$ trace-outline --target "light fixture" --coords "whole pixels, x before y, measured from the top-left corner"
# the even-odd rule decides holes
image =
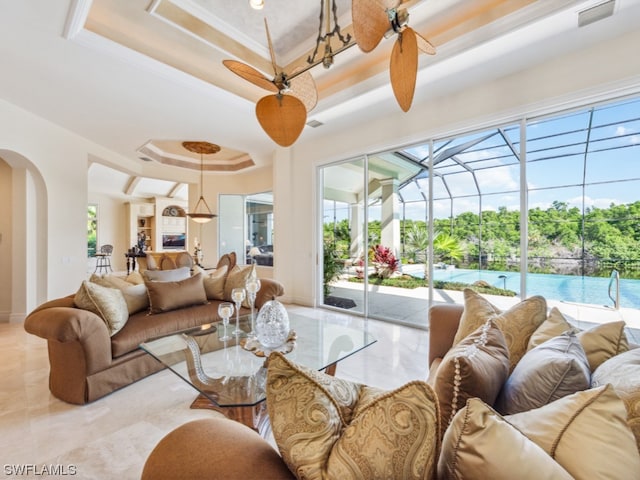
[[[186,215],[197,223],[207,223],[218,215],[213,214],[203,196],[203,175],[204,165],[203,154],[214,154],[220,151],[220,146],[207,142],[197,141],[199,142],[183,142],[182,144],[185,149],[191,152],[200,154],[200,196],[193,210],[192,210]]]
[[[249,3],[252,8],[257,10],[261,10],[264,6],[264,0],[249,0]]]
[[[338,23],[336,0],[321,0],[319,30],[314,51],[307,59],[308,64],[314,66],[321,62],[325,68],[330,68],[333,63],[333,58],[336,54],[353,45],[351,42],[351,34],[343,35],[340,27]],[[337,52],[333,52],[331,42],[334,35],[343,43]],[[321,60],[316,60],[316,57],[321,49],[321,44],[324,44],[323,55]],[[333,17],[333,28],[331,28],[331,23],[330,10]],[[326,33],[322,36],[323,26]]]

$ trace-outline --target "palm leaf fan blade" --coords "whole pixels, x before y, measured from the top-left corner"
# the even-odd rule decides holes
[[[275,84],[256,69],[244,63],[233,60],[224,60],[223,63],[227,68],[237,75],[255,85],[271,92],[278,92],[278,88]]]
[[[302,101],[305,106],[307,112],[309,112],[315,108],[318,100],[318,95],[315,82],[310,72],[305,72],[299,75],[296,75],[299,68],[292,72],[293,79],[290,82],[290,91],[286,92]]]
[[[410,109],[414,94],[416,82],[418,62],[418,52],[416,36],[412,29],[406,28],[398,37],[394,45],[391,57],[390,66],[390,78],[394,94],[402,110],[406,112]]]
[[[287,147],[293,144],[297,139],[303,130],[306,120],[306,109],[303,103],[297,98],[291,95],[282,95],[278,94],[264,97],[256,104],[256,116],[262,128],[272,140],[280,146]]]
[[[370,52],[376,47],[383,37],[385,33],[390,27],[388,16],[384,9],[379,5],[378,0],[353,0],[352,5],[352,21],[355,40],[361,50],[366,53]]]

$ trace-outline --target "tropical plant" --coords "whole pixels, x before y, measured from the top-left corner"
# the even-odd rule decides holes
[[[325,298],[331,294],[331,283],[335,281],[341,273],[343,264],[342,263],[337,252],[333,248],[333,244],[329,241],[324,241],[323,260],[323,293]]]
[[[374,266],[376,275],[380,278],[388,278],[399,269],[399,262],[390,248],[378,244],[370,248],[372,251],[372,265]]]

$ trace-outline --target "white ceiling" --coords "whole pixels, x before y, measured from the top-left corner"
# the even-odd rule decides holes
[[[254,115],[254,101],[264,93],[221,67],[221,58],[243,58],[242,52],[230,55],[228,45],[210,44],[148,11],[159,5],[166,6],[169,0],[0,0],[0,98],[5,100],[87,138],[130,160],[132,169],[115,175],[108,166],[92,167],[90,177],[91,188],[115,188],[124,193],[136,172],[142,170],[164,182],[138,182],[133,194],[139,196],[164,195],[178,185],[174,179],[198,182],[197,172],[176,174],[175,167],[154,168],[140,159],[139,149],[151,140],[206,140],[249,155],[257,167],[269,165],[275,146],[259,126]],[[478,5],[480,0],[425,0],[410,6],[411,26],[437,45],[437,56],[421,58],[415,102],[442,95],[489,78],[503,76],[549,58],[636,28],[640,23],[640,0],[617,0],[614,16],[579,30],[577,26],[578,11],[603,2],[599,0],[518,0],[484,2],[517,5],[523,7],[490,23],[461,22],[470,5]],[[269,64],[262,18],[267,17],[279,65],[287,66],[314,45],[319,19],[320,0],[265,0],[266,8],[260,12],[249,9],[247,0],[172,0],[171,5],[208,22],[246,50],[247,59],[256,54]],[[388,84],[388,52],[394,40],[384,40],[373,54],[364,55],[356,46],[339,55],[329,71],[317,66],[311,71],[321,92],[318,106],[308,117],[326,124],[316,129],[306,127],[298,141],[312,140],[331,131],[335,118],[361,120],[373,104],[378,115],[399,110]],[[338,15],[343,28],[350,23],[350,1],[338,0]],[[120,30],[117,42],[95,31]],[[116,26],[106,25],[105,16],[114,16]],[[165,55],[181,61],[173,66]],[[357,75],[352,70],[357,67],[367,74]],[[186,195],[186,190],[179,187],[177,195]],[[456,22],[458,27],[444,28]]]

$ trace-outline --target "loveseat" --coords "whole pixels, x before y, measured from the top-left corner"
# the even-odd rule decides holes
[[[139,343],[197,326],[218,321],[217,308],[220,302],[229,301],[231,288],[244,285],[253,268],[223,265],[213,272],[198,271],[192,276],[188,268],[153,272],[157,275],[156,280],[145,280],[136,272],[125,279],[116,276],[92,277],[92,281],[84,282],[76,294],[46,302],[28,315],[24,325],[26,331],[47,340],[50,366],[49,387],[53,395],[60,399],[73,404],[86,404],[164,368],[159,362],[139,348]],[[283,286],[274,279],[261,279],[261,287],[257,295],[255,306],[259,309],[265,302],[284,294]],[[250,312],[246,300],[240,313]],[[182,280],[170,280],[172,274]]]
[[[465,291],[465,305],[436,305],[430,309],[429,382],[414,381],[389,393],[297,367],[277,353],[269,357],[267,385],[267,405],[278,450],[243,425],[221,418],[190,421],[165,436],[146,460],[142,480],[175,478],[176,472],[183,478],[283,478],[490,479],[640,479],[640,349],[628,343],[616,324],[578,333],[555,308],[548,312],[544,298],[531,297],[504,313],[476,294]],[[502,408],[514,408],[502,398],[524,369],[526,374],[538,360],[542,376],[530,377],[534,392],[527,401],[537,402],[536,394],[553,384],[552,392],[561,391],[566,377],[574,381],[589,369],[586,387],[553,400],[547,391],[542,407],[502,415],[492,405],[502,400]],[[188,446],[196,444],[216,454],[208,457]],[[561,378],[552,381],[544,376],[559,373]],[[256,463],[247,453],[256,451]],[[566,353],[570,360],[556,361]],[[456,386],[448,393],[449,381]],[[557,342],[564,342],[558,351]]]

